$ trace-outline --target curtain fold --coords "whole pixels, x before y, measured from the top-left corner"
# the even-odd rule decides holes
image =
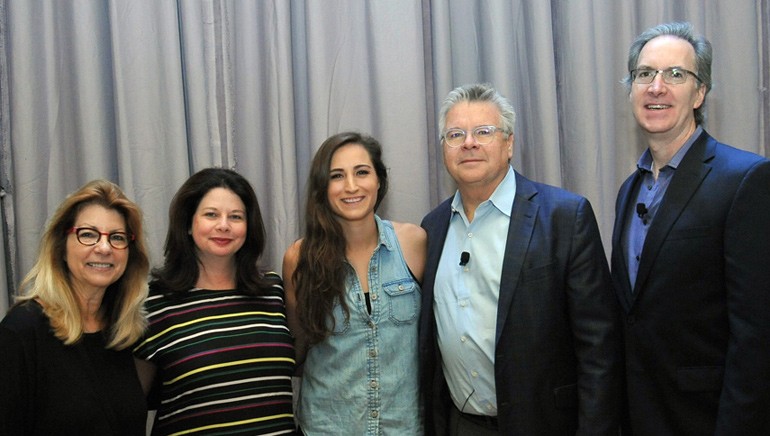
[[[90,179],[101,177],[116,181],[143,208],[153,266],[161,262],[170,199],[190,173],[212,165],[237,169],[255,186],[269,235],[263,267],[279,271],[284,248],[301,235],[306,180],[312,155],[326,137],[343,130],[357,130],[372,134],[382,142],[392,188],[379,213],[386,218],[419,223],[423,215],[455,191],[442,163],[435,112],[453,87],[470,82],[491,82],[511,100],[517,113],[513,166],[532,179],[564,187],[588,197],[597,213],[605,247],[609,246],[616,190],[644,148],[620,81],[626,71],[627,50],[632,39],[645,28],[665,21],[688,20],[714,44],[714,88],[707,98],[707,131],[722,141],[766,156],[770,147],[770,41],[770,0],[669,2],[665,0],[540,2],[501,0],[436,1],[284,0],[105,0],[0,0],[0,171],[2,239],[0,258],[0,311],[34,261],[38,240],[47,218],[66,195]]]

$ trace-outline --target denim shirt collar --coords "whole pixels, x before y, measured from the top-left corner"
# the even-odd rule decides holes
[[[382,224],[382,220],[377,214],[374,215],[378,231],[378,246],[384,246],[388,251],[393,252],[394,248],[390,241],[388,239],[385,234],[385,230]]]

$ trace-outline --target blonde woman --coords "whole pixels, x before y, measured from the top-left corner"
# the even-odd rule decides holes
[[[134,364],[130,347],[142,336],[145,326],[143,303],[147,293],[146,282],[149,264],[142,228],[142,214],[138,206],[127,198],[118,186],[106,180],[95,180],[85,185],[65,199],[51,219],[43,236],[37,261],[20,286],[22,293],[0,325],[0,434],[25,435],[71,434],[144,435],[146,419],[146,403]]]

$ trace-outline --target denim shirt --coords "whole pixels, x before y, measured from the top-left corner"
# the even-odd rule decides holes
[[[347,321],[338,301],[333,309],[334,327],[329,337],[309,349],[305,361],[297,413],[300,426],[306,435],[323,434],[374,435],[390,434],[423,435],[422,416],[419,400],[417,322],[420,310],[421,290],[406,264],[392,224],[375,216],[379,233],[379,243],[370,260],[368,274],[372,314],[368,313],[364,293],[353,267],[348,264],[345,299],[351,315]]]

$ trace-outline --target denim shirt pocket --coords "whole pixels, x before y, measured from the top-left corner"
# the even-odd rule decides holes
[[[389,319],[396,324],[410,323],[415,321],[419,312],[419,303],[420,295],[418,291],[419,287],[415,281],[410,279],[406,279],[384,284],[383,289],[388,296],[389,315]]]

